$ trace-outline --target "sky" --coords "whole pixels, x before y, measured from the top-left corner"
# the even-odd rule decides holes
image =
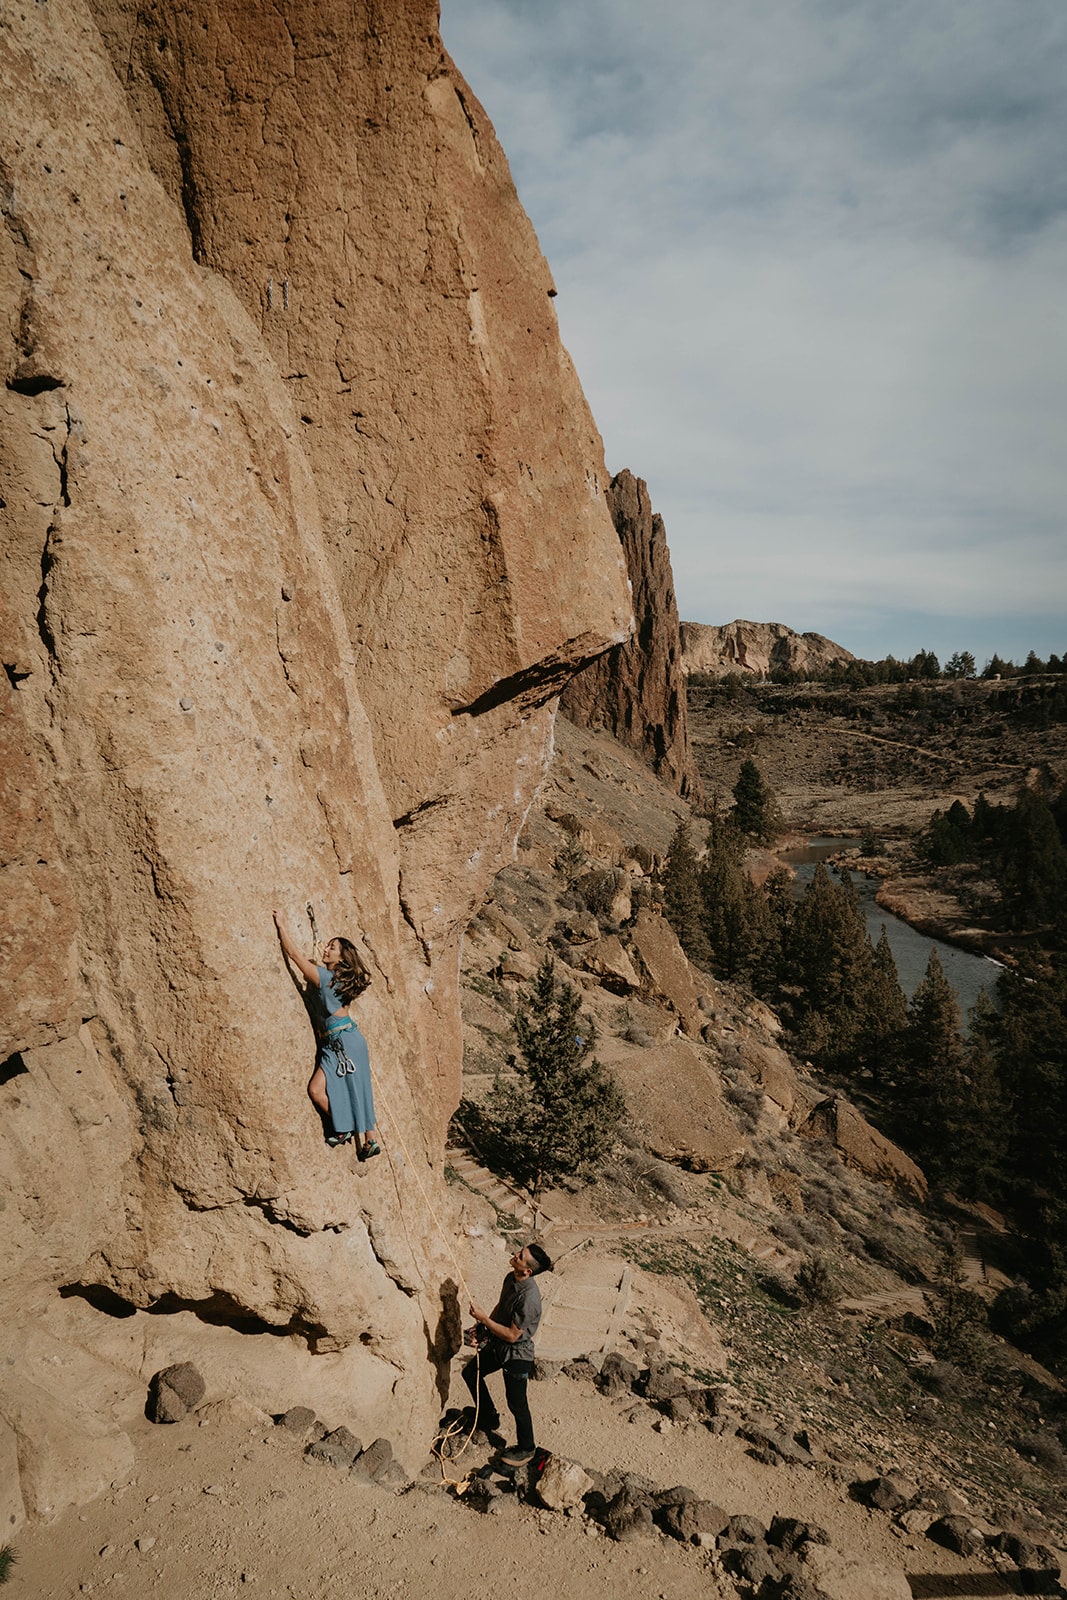
[[[1063,0],[441,0],[444,42],[493,122],[558,287],[558,320],[604,439],[608,467],[642,476],[667,527],[680,613],[687,620],[720,624],[739,617],[820,632],[866,659],[968,649],[978,660],[1067,653],[1067,3]]]

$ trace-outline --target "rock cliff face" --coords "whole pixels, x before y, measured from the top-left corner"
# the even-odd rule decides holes
[[[303,1397],[417,1452],[436,1412],[435,1380],[455,1330],[458,1263],[448,1239],[439,1158],[459,1083],[458,948],[461,932],[515,838],[547,761],[555,697],[572,670],[627,635],[631,614],[598,437],[556,330],[548,272],[486,117],[440,46],[434,0],[151,3],[55,0],[6,14],[0,69],[0,282],[2,598],[0,1033],[5,1324],[0,1361],[0,1459],[20,1464],[4,1525],[51,1512],[122,1473],[129,1451],[119,1424],[137,1414],[154,1367],[195,1356],[209,1377],[274,1410]],[[386,1157],[365,1167],[325,1146],[303,1094],[315,1044],[272,931],[273,904],[306,939],[308,899],[324,932],[359,938],[374,977],[359,1019],[370,1041]]]
[[[838,662],[844,663],[856,659],[851,653],[819,634],[811,632],[799,634],[779,623],[755,623],[738,619],[727,625],[718,626],[681,622],[681,646],[683,670],[688,674],[706,673],[717,677],[737,671],[761,678],[767,677],[775,667],[797,671],[822,670]]]
[[[699,782],[690,753],[678,615],[670,557],[662,517],[653,514],[646,483],[625,469],[612,480],[607,496],[632,586],[636,630],[632,639],[615,647],[571,680],[561,698],[561,709],[577,725],[592,728],[602,726],[645,758],[662,781],[687,798],[698,798]]]

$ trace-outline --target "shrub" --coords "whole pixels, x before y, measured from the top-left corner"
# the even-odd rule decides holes
[[[13,1547],[5,1543],[0,1549],[0,1583],[6,1583],[10,1577],[11,1569],[16,1559]]]
[[[819,1253],[805,1259],[798,1268],[795,1277],[796,1289],[802,1300],[810,1307],[831,1305],[836,1297],[834,1279],[826,1258]]]

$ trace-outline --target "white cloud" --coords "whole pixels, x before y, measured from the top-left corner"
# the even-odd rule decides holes
[[[682,613],[708,621],[740,614],[828,631],[851,617],[850,649],[879,654],[866,642],[911,613],[944,627],[973,624],[974,638],[929,639],[935,647],[1007,652],[996,619],[1027,619],[1040,653],[1067,646],[1063,621],[1067,410],[1067,329],[1061,307],[1067,257],[1067,109],[1062,92],[1067,56],[1067,10],[1056,0],[839,0],[664,0],[655,8],[635,0],[443,0],[444,37],[493,118],[557,279],[561,325],[604,435],[609,465],[644,475],[668,528]]]

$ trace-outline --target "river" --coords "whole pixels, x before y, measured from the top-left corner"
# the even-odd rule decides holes
[[[995,999],[994,989],[1001,970],[1000,963],[921,933],[877,904],[875,898],[880,880],[866,877],[859,857],[849,867],[872,943],[877,943],[884,923],[903,991],[909,999],[924,977],[931,949],[935,949],[947,979],[955,991],[964,1019],[984,986]],[[802,895],[813,876],[817,863],[841,851],[860,846],[859,838],[816,837],[793,849],[779,852],[779,858],[796,872],[794,894]]]

